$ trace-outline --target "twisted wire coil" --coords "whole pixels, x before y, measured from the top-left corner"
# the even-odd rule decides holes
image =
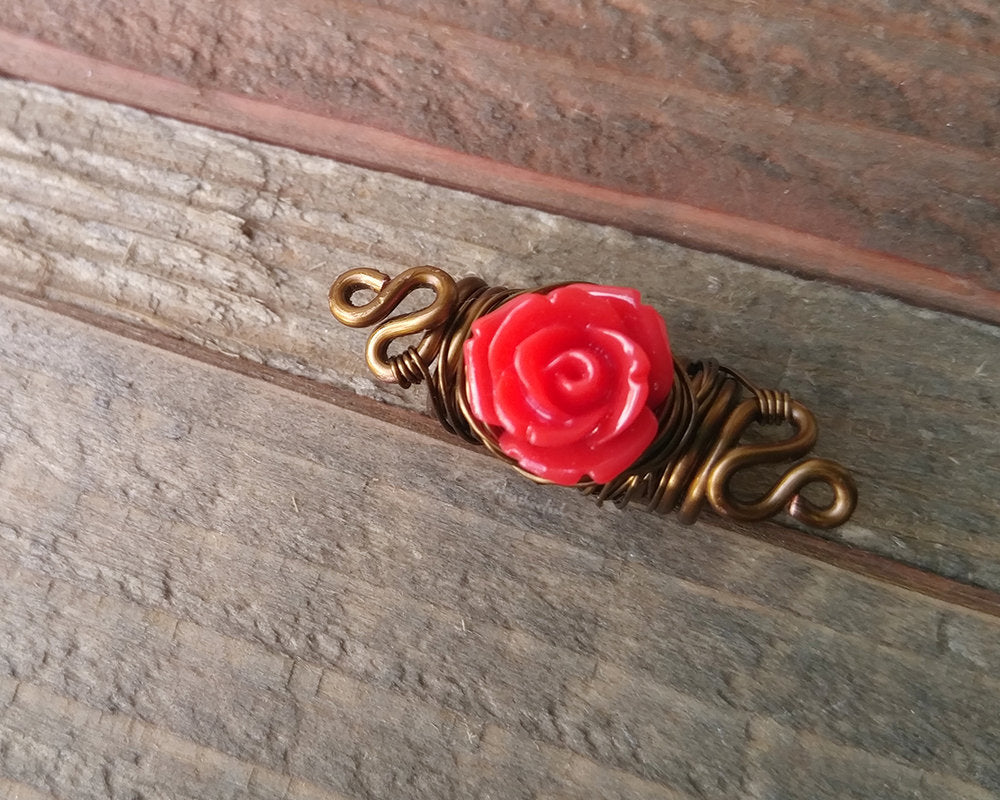
[[[583,480],[575,486],[601,503],[610,502],[621,508],[634,501],[662,514],[675,510],[681,522],[693,523],[707,504],[719,515],[742,521],[760,521],[785,510],[791,517],[814,527],[829,528],[845,522],[856,506],[857,490],[851,474],[838,462],[813,457],[792,465],[760,498],[747,502],[736,497],[730,485],[737,471],[760,464],[789,462],[804,457],[814,446],[818,429],[813,414],[786,392],[758,387],[742,375],[711,360],[688,362],[675,358],[675,384],[658,414],[658,431],[652,443],[631,467],[606,484]],[[464,371],[463,346],[475,320],[525,291],[489,286],[479,278],[456,280],[436,267],[416,267],[392,278],[376,270],[360,268],[344,272],[329,289],[330,310],[339,321],[351,327],[378,326],[369,337],[366,356],[369,366],[378,378],[404,387],[426,383],[433,409],[445,429],[481,446],[530,479],[542,483],[548,482],[526,471],[501,451],[495,432],[471,413]],[[790,437],[776,442],[740,444],[744,432],[753,424],[777,425],[789,423],[795,431]],[[389,319],[391,313],[406,296],[423,287],[435,292],[434,300],[425,308]],[[834,497],[823,507],[804,497],[802,489],[813,482],[825,484]],[[399,337],[422,334],[418,343],[390,356],[388,346]],[[368,303],[356,305],[351,301],[356,292],[367,289],[376,295]],[[542,294],[555,289],[554,285],[533,290]]]

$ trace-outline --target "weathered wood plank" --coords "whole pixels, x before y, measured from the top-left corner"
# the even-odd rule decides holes
[[[45,794],[23,783],[0,779],[0,789],[7,789],[10,800],[39,800],[52,797],[103,798],[122,796],[200,800],[208,796],[222,800],[287,797],[305,800],[340,800],[343,796],[309,783],[233,757],[170,733],[157,721],[153,723],[80,703],[34,684],[0,678],[0,692],[17,692],[0,721],[0,736],[6,748],[0,770],[46,787],[55,794]]]
[[[85,798],[137,790],[175,797],[347,797],[708,797],[843,796],[987,798],[1000,790],[997,658],[1000,654],[1000,621],[852,575],[723,530],[686,528],[642,514],[615,514],[512,478],[503,466],[483,455],[130,341],[20,303],[0,299],[0,738],[0,776],[43,792]]]
[[[586,8],[571,0],[557,0],[540,5],[522,2],[494,3],[483,0],[445,4],[383,0],[378,7],[425,22],[431,34],[442,27],[515,45],[572,62],[588,78],[644,78],[666,88],[680,86],[741,101],[752,107],[783,108],[843,123],[913,135],[927,141],[989,151],[996,149],[996,110],[983,103],[960,106],[954,93],[964,98],[996,89],[998,75],[994,58],[1000,51],[1000,15],[995,8],[984,8],[978,19],[937,8],[901,19],[897,9],[807,6],[786,0],[746,3],[723,1],[696,3],[608,3]],[[131,63],[151,47],[131,41]],[[86,44],[80,33],[64,35],[63,41],[80,47]]]
[[[999,86],[993,11],[979,7],[911,9],[867,4],[809,6],[778,0],[761,3],[621,3],[583,8],[577,3],[400,3],[298,0],[294,3],[187,3],[183,9],[142,7],[120,0],[103,4],[101,15],[75,0],[12,3],[3,25],[13,32],[202,90],[221,91],[208,102],[220,106],[210,124],[229,125],[234,98],[254,98],[276,106],[259,114],[262,124],[284,107],[371,127],[452,150],[622,193],[635,194],[740,218],[806,235],[802,240],[769,232],[765,246],[747,236],[742,252],[771,263],[786,243],[796,247],[802,269],[808,269],[809,236],[935,268],[967,280],[982,301],[1000,290],[994,255],[1000,250],[1000,202],[996,134],[1000,121],[990,98]],[[128,97],[146,107],[184,115],[183,104],[171,106],[160,85],[150,81],[146,97]],[[716,246],[734,246],[722,232],[691,232],[677,220],[668,234],[696,243],[715,236]],[[921,293],[918,272],[898,291]],[[897,270],[882,285],[899,281]],[[88,90],[82,78],[71,88]]]
[[[115,65],[0,30],[0,70],[81,93],[122,102],[170,116],[362,166],[466,190],[511,203],[621,228],[811,277],[818,277],[899,297],[926,307],[947,310],[996,323],[1000,322],[1000,291],[985,289],[975,276],[945,272],[882,252],[876,252],[715,211],[666,200],[608,189],[464,154],[377,129],[216,90],[208,91]]]
[[[31,295],[52,298],[188,339],[214,349],[410,408],[423,408],[423,395],[379,386],[368,376],[361,356],[363,335],[336,326],[325,308],[326,287],[340,269],[370,264],[391,273],[419,263],[436,263],[457,273],[474,272],[516,286],[585,278],[635,286],[667,315],[678,352],[694,356],[717,356],[764,382],[784,386],[816,410],[822,426],[821,450],[858,470],[863,501],[855,521],[831,535],[838,539],[981,587],[1000,588],[1000,554],[995,487],[1000,470],[1000,387],[996,363],[1000,333],[996,328],[907,307],[894,301],[806,281],[655,241],[351,167],[36,87],[7,82],[0,87],[0,177],[8,201],[0,210],[0,282]]]
[[[2,791],[4,797],[10,798],[10,800],[54,800],[52,795],[38,791],[31,787],[12,781],[0,778],[0,791]]]

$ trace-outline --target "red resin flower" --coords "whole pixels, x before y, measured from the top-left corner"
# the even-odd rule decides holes
[[[629,467],[653,440],[659,427],[655,411],[668,396],[673,382],[673,363],[664,321],[652,307],[642,304],[635,289],[572,283],[543,294],[531,293],[518,296],[474,322],[463,350],[471,412],[481,421],[499,430],[500,449],[527,471],[557,484],[572,485],[587,477],[599,483],[606,483]]]

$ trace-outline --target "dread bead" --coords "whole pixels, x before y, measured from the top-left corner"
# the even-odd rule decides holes
[[[738,373],[709,360],[689,362],[672,356],[664,320],[631,289],[576,282],[524,291],[490,287],[477,277],[456,281],[437,267],[412,268],[393,278],[371,269],[353,269],[338,277],[329,292],[330,310],[340,322],[353,327],[377,326],[368,339],[367,364],[378,378],[405,387],[426,382],[435,412],[446,429],[482,446],[534,481],[571,486],[620,506],[636,501],[660,513],[675,511],[682,522],[693,523],[707,503],[720,516],[743,521],[762,520],[783,512],[810,526],[829,528],[847,521],[856,506],[857,490],[851,474],[837,462],[813,457],[794,463],[768,491],[751,502],[738,499],[729,487],[736,472],[759,464],[793,462],[806,456],[815,444],[818,429],[812,413],[784,392],[760,388]],[[776,425],[790,423],[793,435],[779,442],[742,444],[743,433],[753,424]],[[426,308],[389,318],[401,301],[419,287],[433,290],[435,297]],[[802,489],[810,483],[826,484],[834,498],[824,507],[804,498]],[[419,342],[390,357],[389,345],[402,336],[420,335]],[[375,294],[367,303],[354,305],[353,296],[363,289]]]

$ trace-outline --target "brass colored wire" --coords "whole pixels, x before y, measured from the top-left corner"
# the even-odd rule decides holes
[[[675,385],[658,414],[658,432],[652,443],[631,467],[605,485],[582,480],[576,488],[621,508],[634,501],[663,514],[674,510],[683,523],[693,523],[707,504],[719,515],[741,521],[760,521],[783,511],[809,526],[829,528],[846,522],[857,504],[857,489],[852,476],[842,465],[826,459],[810,458],[792,465],[761,498],[748,502],[737,498],[729,485],[737,472],[760,464],[785,463],[805,457],[815,444],[818,428],[811,412],[784,392],[760,388],[740,374],[711,360],[688,362],[675,358]],[[522,474],[539,483],[548,482],[528,472],[502,452],[494,431],[471,414],[464,371],[463,346],[475,320],[525,291],[487,286],[479,277],[457,281],[439,268],[427,266],[410,269],[393,278],[373,269],[356,269],[343,273],[330,288],[330,310],[340,322],[355,327],[377,326],[369,338],[366,360],[377,378],[406,387],[426,382],[434,412],[448,431],[481,445]],[[789,423],[795,432],[778,442],[740,444],[743,434],[752,424],[777,425]],[[417,288],[431,288],[436,296],[426,308],[388,319],[400,302]],[[831,503],[821,507],[804,497],[802,489],[812,483],[824,483],[834,495]],[[387,349],[397,338],[421,334],[419,342],[390,357]],[[351,301],[358,290],[371,290],[376,296],[359,307]],[[534,291],[544,293],[557,287],[549,286]]]

